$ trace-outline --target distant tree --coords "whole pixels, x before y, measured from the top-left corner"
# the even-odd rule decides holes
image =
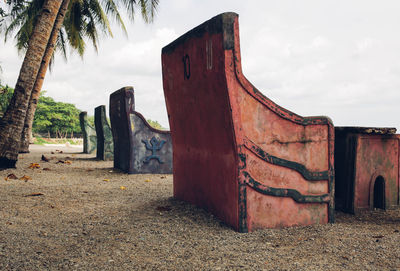
[[[93,127],[95,127],[94,115],[88,115],[88,118],[87,119],[89,124]]]
[[[4,86],[0,85],[0,118],[1,118],[6,110],[11,99],[14,91],[15,90],[7,86]]]
[[[147,121],[150,125],[151,126],[156,129],[162,130],[166,129],[165,128],[164,129],[160,123],[157,122],[159,121],[154,121],[150,119],[147,120]]]
[[[53,98],[41,95],[39,99],[33,124],[33,132],[40,133],[44,133],[49,132],[52,134],[65,134],[73,132],[74,133],[80,133],[81,131],[79,121],[79,116],[80,110],[75,107],[75,105],[67,103],[60,102],[56,102]]]
[[[79,116],[80,110],[76,108],[76,106],[72,104],[60,102],[56,102],[52,97],[45,96],[46,91],[43,91],[39,99],[33,125],[33,132],[38,133],[45,133],[49,132],[52,134],[80,133],[81,131],[79,123]],[[0,86],[0,119],[4,113],[13,95],[14,89],[7,86]],[[89,118],[94,122],[94,117],[89,115]]]

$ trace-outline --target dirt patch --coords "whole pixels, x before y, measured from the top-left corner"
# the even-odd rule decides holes
[[[96,161],[92,155],[82,154],[78,148],[32,146],[31,153],[21,155],[16,169],[0,170],[0,270],[295,270],[400,270],[400,210],[377,211],[356,216],[337,213],[335,224],[291,228],[262,230],[246,234],[237,233],[210,214],[201,209],[172,198],[172,175],[128,175],[112,169],[113,162]],[[12,173],[18,178],[4,179]],[[50,162],[42,160],[43,154]],[[31,163],[40,164],[38,168]],[[24,175],[31,178],[21,179]]]

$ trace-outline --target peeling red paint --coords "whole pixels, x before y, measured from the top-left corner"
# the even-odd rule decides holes
[[[332,122],[327,117],[315,117],[305,118],[295,114],[279,106],[260,93],[242,74],[239,41],[238,16],[233,13],[226,13],[215,17],[187,33],[163,49],[162,62],[164,91],[169,118],[173,144],[174,197],[187,201],[210,211],[236,230],[243,232],[250,231],[260,228],[272,228],[333,222],[334,169],[333,165],[334,131]],[[251,177],[252,187],[248,184]]]
[[[393,208],[399,205],[399,135],[392,134],[395,132],[395,128],[371,128],[349,127],[337,127],[336,132],[337,136],[335,161],[336,165],[337,179],[337,192],[336,199],[339,205],[338,207],[344,211],[356,213],[361,210],[374,209],[374,197],[380,196],[374,194],[374,185],[378,177],[382,177],[384,181],[384,208]],[[343,155],[347,155],[345,164],[342,160]],[[388,129],[392,130],[388,133],[383,133]]]

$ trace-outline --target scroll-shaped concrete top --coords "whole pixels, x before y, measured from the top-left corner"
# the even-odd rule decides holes
[[[174,196],[207,209],[237,230],[242,232],[251,231],[258,228],[269,228],[332,222],[334,218],[334,174],[333,169],[334,131],[332,122],[326,117],[303,117],[281,107],[263,95],[244,77],[241,67],[238,15],[234,13],[224,13],[209,20],[183,35],[162,49],[162,62],[163,84],[173,143]]]
[[[177,48],[181,46],[187,42],[190,38],[196,37],[200,38],[206,35],[222,34],[223,36],[222,44],[224,50],[231,50],[235,48],[234,27],[234,21],[238,19],[238,14],[233,12],[227,12],[216,16],[200,25],[191,30],[174,41],[166,46],[162,50],[162,54],[166,54],[171,53]]]
[[[139,113],[135,111],[134,98],[134,92],[133,87],[125,87],[116,91],[110,95],[110,117],[114,141],[114,167],[128,173],[150,173],[154,174],[161,173],[172,173],[172,145],[170,132],[156,129],[150,126],[143,116]]]
[[[90,125],[87,119],[87,113],[88,112],[84,111],[79,114],[80,124],[82,132],[83,138],[83,153],[92,153],[96,150],[97,140],[95,128]]]
[[[95,108],[95,125],[97,136],[97,147],[96,158],[100,160],[113,160],[113,141],[111,129],[108,123],[106,116],[106,109],[104,104]]]

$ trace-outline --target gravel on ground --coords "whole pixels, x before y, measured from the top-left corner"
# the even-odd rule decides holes
[[[172,175],[129,175],[113,169],[113,161],[97,161],[93,155],[82,154],[80,148],[32,145],[30,154],[20,154],[17,168],[0,171],[0,270],[400,270],[400,209],[383,211],[365,212],[357,216],[336,212],[336,223],[332,224],[280,229],[266,229],[244,234],[234,231],[208,212],[184,202],[173,199]],[[46,162],[40,159],[43,154],[50,161]]]

